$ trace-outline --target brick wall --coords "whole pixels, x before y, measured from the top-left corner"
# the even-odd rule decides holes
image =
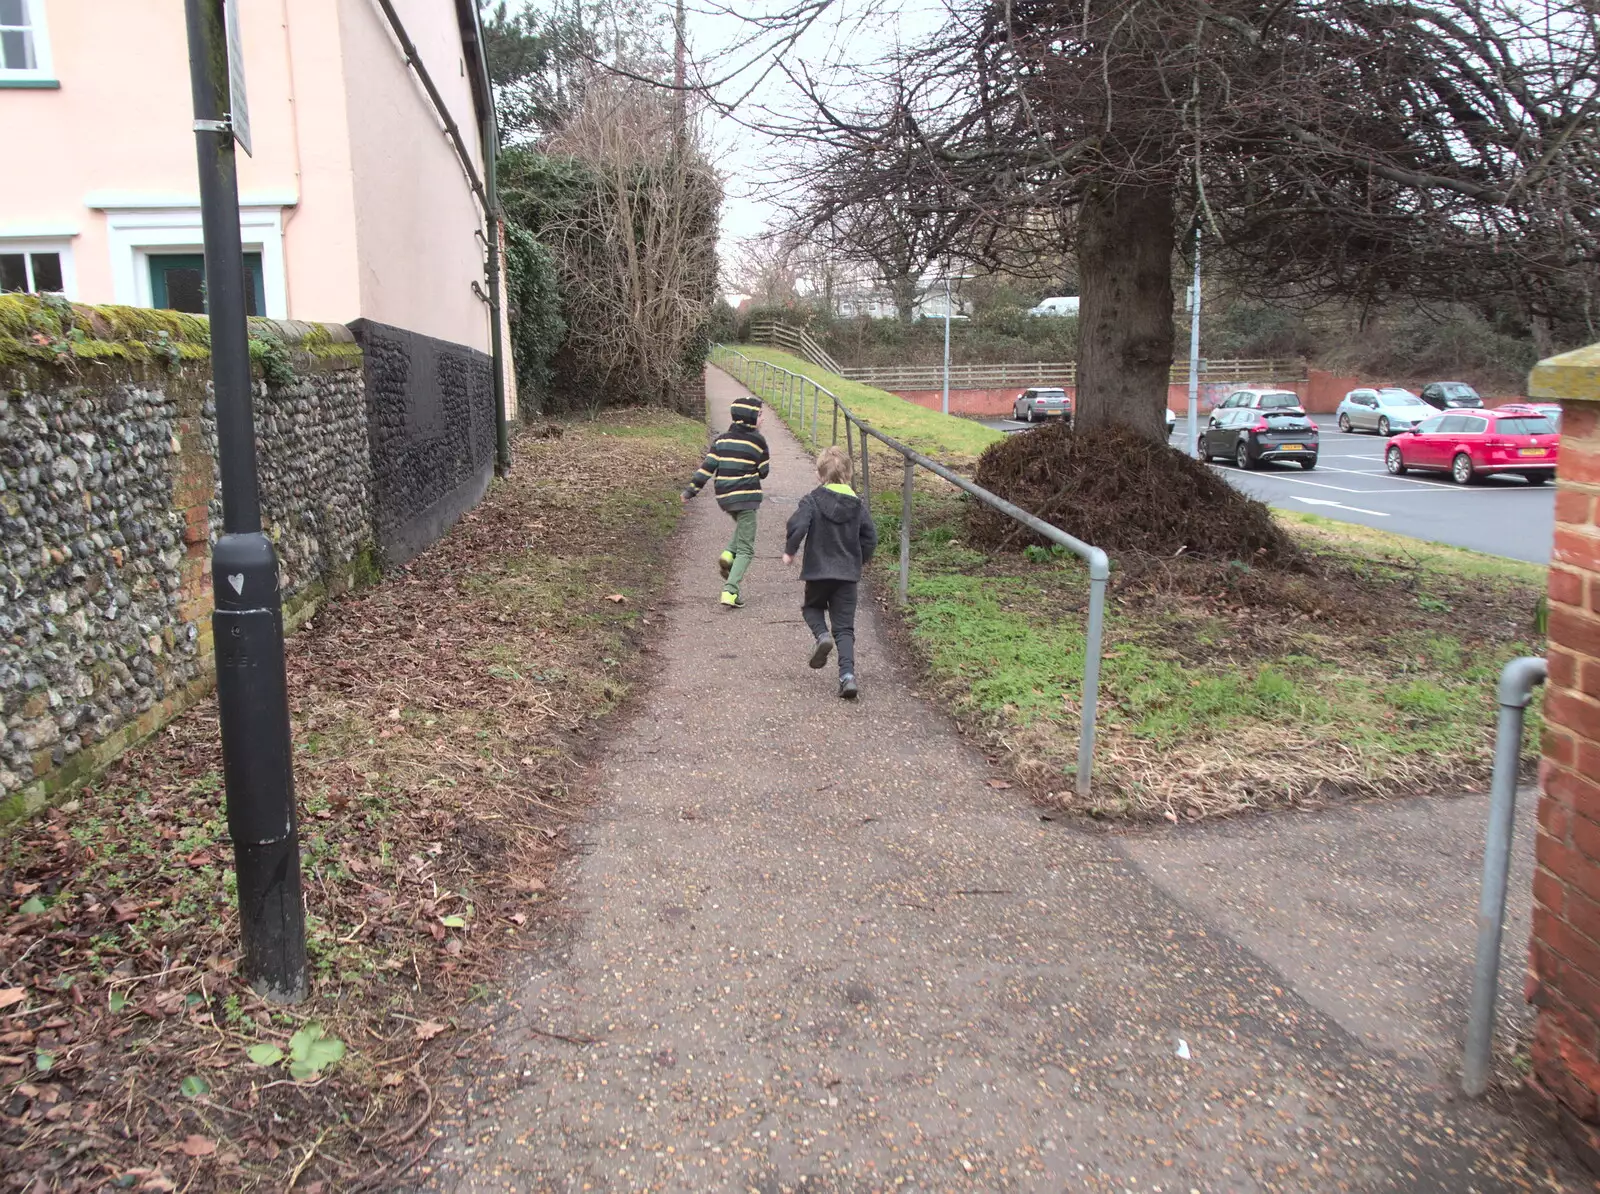
[[[1564,403],[1553,556],[1549,579],[1549,676],[1544,708],[1546,726],[1540,775],[1533,922],[1527,995],[1538,1008],[1532,1054],[1534,1084],[1556,1100],[1569,1135],[1587,1161],[1600,1160],[1600,520],[1600,346],[1543,362],[1530,378],[1530,396]]]

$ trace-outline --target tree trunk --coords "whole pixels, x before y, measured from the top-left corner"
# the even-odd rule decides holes
[[[1175,215],[1171,188],[1104,185],[1086,198],[1079,208],[1078,263],[1081,289],[1078,366],[1074,426],[1086,430],[1121,423],[1155,439],[1166,440],[1165,411],[1174,344],[1172,269]]]
[[[899,277],[892,282],[893,295],[899,320],[908,325],[913,321],[918,293],[917,279],[913,277]]]

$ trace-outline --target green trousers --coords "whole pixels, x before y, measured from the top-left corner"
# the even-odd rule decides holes
[[[730,572],[723,590],[738,596],[740,589],[740,584],[752,561],[756,539],[758,510],[753,509],[729,512],[734,520],[733,536],[727,549],[734,557]]]

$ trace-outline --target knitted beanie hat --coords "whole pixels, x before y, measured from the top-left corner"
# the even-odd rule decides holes
[[[753,426],[757,423],[762,404],[761,399],[752,395],[747,395],[734,400],[731,405],[731,417],[734,422]]]

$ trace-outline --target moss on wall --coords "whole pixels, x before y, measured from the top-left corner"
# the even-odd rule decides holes
[[[16,368],[30,364],[51,365],[70,370],[86,363],[147,363],[175,368],[186,362],[209,360],[211,346],[209,322],[205,317],[170,311],[112,305],[98,306],[76,303],[55,295],[0,295],[0,368]],[[254,374],[274,383],[289,371],[313,362],[325,368],[359,368],[362,352],[347,328],[337,325],[252,318],[250,324],[252,365]]]

